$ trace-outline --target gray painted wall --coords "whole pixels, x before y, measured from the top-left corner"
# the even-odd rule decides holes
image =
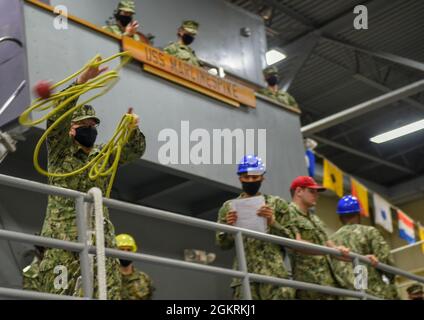
[[[28,75],[27,70],[27,61],[25,49],[12,42],[9,41],[0,43],[0,108],[18,87],[23,80],[27,80]],[[20,0],[0,0],[0,38],[8,36],[18,39],[25,45],[25,38],[23,12]],[[29,104],[30,100],[29,95],[29,88],[28,84],[12,103],[0,116],[0,127],[16,118]]]
[[[141,127],[147,138],[147,152],[143,159],[158,163],[158,149],[164,144],[158,141],[158,134],[162,129],[172,128],[179,132],[181,121],[188,120],[192,129],[203,128],[209,131],[213,129],[262,128],[267,130],[267,158],[268,172],[263,191],[288,197],[288,186],[291,179],[306,172],[303,147],[298,116],[265,101],[259,101],[256,109],[232,107],[156,77],[142,72],[139,65],[135,63],[121,71],[121,80],[113,90],[93,103],[103,121],[100,130],[100,142],[105,141],[110,137],[118,121],[129,105],[141,116]],[[57,31],[52,26],[52,15],[32,6],[25,6],[26,31],[28,40],[29,76],[31,86],[40,79],[61,80],[77,70],[98,52],[107,57],[119,51],[119,44],[108,37],[99,35],[72,23],[67,31]],[[185,248],[196,248],[218,253],[215,265],[230,267],[234,252],[224,252],[215,247],[213,233],[112,211],[111,213],[117,232],[127,232],[135,235],[142,252],[167,256],[181,259]],[[225,299],[232,296],[229,287],[230,279],[221,277],[166,268],[143,263],[140,267],[152,276],[158,288],[155,299]],[[39,231],[44,217],[46,202],[45,197],[0,187],[0,222],[5,228],[32,232]],[[20,270],[29,260],[23,256],[30,247],[20,244],[10,244],[0,240],[0,255],[6,259],[0,259],[0,282],[9,286],[20,287]],[[234,165],[178,165],[171,168],[187,174],[194,175],[230,186],[239,187]],[[27,159],[23,162],[16,161],[12,154],[2,165],[1,173],[16,175],[25,175],[28,179],[40,180]],[[27,155],[33,151],[21,150]],[[17,256],[15,264],[13,255]]]
[[[211,137],[213,129],[266,129],[267,164],[268,170],[267,182],[264,186],[264,192],[281,195],[288,197],[288,186],[291,180],[298,175],[306,174],[303,145],[300,130],[300,122],[298,116],[275,105],[259,100],[256,109],[243,107],[235,108],[149,74],[141,71],[139,65],[135,63],[121,70],[121,80],[109,93],[93,102],[102,121],[100,129],[100,139],[105,142],[112,134],[123,113],[132,105],[141,118],[141,127],[147,138],[147,150],[143,159],[158,163],[158,152],[165,142],[158,141],[159,133],[165,129],[172,129],[180,133],[181,121],[189,121],[191,129],[202,128],[208,131]],[[37,39],[28,43],[29,57],[29,70],[31,87],[38,79],[51,79],[56,82],[68,76],[76,71],[97,53],[107,57],[119,51],[119,44],[108,37],[98,35],[85,28],[71,23],[69,30],[58,31],[52,28],[51,14],[30,6],[26,6],[25,14],[28,39]],[[199,176],[232,186],[238,187],[239,183],[235,174],[235,163],[239,161],[233,153],[233,164],[219,165],[171,165],[174,169]],[[43,33],[44,38],[37,37]]]
[[[151,33],[155,35],[154,46],[163,47],[176,39],[176,30],[184,19],[193,19],[200,23],[199,35],[192,46],[200,58],[216,66],[220,66],[234,74],[258,84],[263,83],[262,68],[265,64],[266,40],[265,29],[261,18],[241,9],[231,5],[222,0],[180,0],[176,1],[170,0],[136,0],[137,10],[136,17],[140,24],[140,31],[146,34]],[[113,15],[119,1],[115,0],[50,0],[52,5],[66,5],[70,13],[101,26],[105,25],[106,20]],[[252,36],[248,38],[239,35],[242,27],[249,27],[252,31]]]

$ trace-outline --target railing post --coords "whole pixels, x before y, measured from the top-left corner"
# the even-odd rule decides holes
[[[353,260],[353,265],[354,269],[358,266],[360,265],[359,260],[358,256],[357,258],[356,256]],[[367,300],[366,291],[362,286],[360,290],[362,294],[362,300]],[[368,285],[368,275],[367,277],[367,287]]]
[[[244,274],[244,275],[242,283],[243,295],[243,299],[248,300],[252,300],[250,285],[247,266],[244,247],[242,233],[243,232],[239,231],[236,234],[235,244],[236,252],[239,268]]]
[[[84,202],[84,198],[81,196],[75,199],[76,216],[77,220],[78,241],[84,245],[84,249],[79,253],[81,274],[82,282],[84,297],[92,299],[93,295],[93,287],[90,267],[89,256],[89,249],[87,235],[87,228],[86,224],[87,218],[87,213],[85,209]]]
[[[288,278],[291,279],[293,278],[292,268],[291,261],[289,254],[289,250],[288,249],[283,247],[282,250],[283,255],[284,253],[284,265],[288,274]]]

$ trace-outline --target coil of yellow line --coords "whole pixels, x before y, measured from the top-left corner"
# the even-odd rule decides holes
[[[41,174],[50,177],[67,177],[79,174],[84,171],[89,169],[89,178],[94,180],[100,177],[110,176],[109,184],[105,196],[109,198],[118,166],[123,146],[127,143],[131,134],[135,127],[135,116],[130,113],[124,115],[110,140],[101,150],[99,154],[88,163],[82,167],[72,172],[66,173],[55,173],[49,172],[41,167],[39,163],[39,154],[41,147],[51,131],[55,129],[63,120],[67,118],[80,108],[97,98],[107,93],[116,84],[119,79],[119,70],[132,59],[128,52],[122,52],[105,59],[101,59],[100,55],[97,55],[78,71],[65,79],[51,86],[52,90],[70,81],[89,68],[96,67],[115,59],[122,57],[120,64],[114,69],[106,72],[82,84],[77,84],[63,91],[57,93],[53,93],[48,99],[37,98],[32,105],[21,114],[19,121],[22,125],[29,126],[34,126],[45,121],[66,108],[68,104],[82,95],[92,90],[99,89],[103,90],[83,102],[78,104],[65,112],[55,121],[50,125],[39,140],[34,150],[33,161],[35,169]],[[35,111],[44,111],[49,109],[53,109],[39,119],[33,120],[30,119],[30,114]]]

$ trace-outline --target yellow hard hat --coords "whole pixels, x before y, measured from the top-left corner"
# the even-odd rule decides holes
[[[119,248],[124,247],[130,247],[132,252],[136,252],[137,250],[137,246],[135,241],[133,237],[127,234],[121,234],[116,236],[117,247]]]

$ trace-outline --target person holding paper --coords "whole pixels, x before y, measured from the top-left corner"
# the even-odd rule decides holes
[[[380,262],[394,266],[394,258],[390,251],[390,247],[382,235],[375,227],[362,225],[360,223],[360,206],[358,200],[350,194],[340,199],[336,211],[343,225],[337,232],[329,238],[336,244],[345,246],[354,252],[368,257],[371,265],[375,267]],[[400,299],[400,298],[394,283],[394,275],[388,273],[384,273],[378,269],[366,266],[368,271],[367,293],[385,299]],[[335,272],[342,278],[347,289],[356,290],[354,285],[355,281],[353,266],[351,262],[336,261],[334,263]]]
[[[292,200],[288,209],[288,213],[281,216],[281,220],[277,220],[281,226],[289,230],[288,237],[296,240],[334,248],[339,250],[344,257],[349,253],[348,249],[342,246],[338,247],[330,241],[324,223],[317,215],[312,213],[310,209],[317,205],[318,193],[327,190],[318,184],[310,176],[300,176],[293,180],[290,189]],[[332,287],[342,287],[342,281],[337,278],[333,270],[332,259],[330,256],[316,253],[312,251],[304,250],[295,250],[292,259],[292,267],[294,280]],[[307,300],[335,300],[339,297],[318,292],[303,290],[296,290],[296,298]]]
[[[287,212],[288,208],[287,202],[278,196],[266,195],[259,193],[260,186],[264,180],[265,167],[260,158],[253,155],[248,155],[243,158],[238,167],[238,175],[244,192],[236,199],[225,202],[218,213],[218,223],[221,223],[284,236],[287,232],[276,221],[276,217],[279,217]],[[283,254],[279,245],[251,238],[245,237],[243,239],[248,272],[287,279],[288,275],[283,262]],[[251,282],[251,294],[253,300],[270,300],[293,299],[295,294],[295,289],[270,284]],[[216,232],[216,243],[223,249],[231,249],[234,245],[234,235],[222,232]],[[242,299],[241,279],[234,279],[231,284],[234,299]],[[235,261],[233,269],[237,269],[237,262]]]

